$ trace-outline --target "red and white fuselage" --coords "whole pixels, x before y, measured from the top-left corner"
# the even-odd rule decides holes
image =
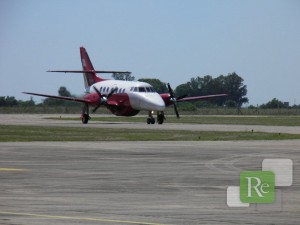
[[[222,96],[226,96],[226,94],[222,94],[214,95],[189,97],[183,96],[176,98],[169,84],[168,85],[169,93],[159,94],[156,92],[150,84],[144,82],[113,80],[108,80],[97,76],[97,73],[120,73],[120,71],[95,71],[87,52],[83,46],[80,50],[81,61],[83,70],[69,70],[49,71],[47,72],[83,73],[84,83],[86,93],[83,98],[67,97],[25,92],[23,93],[34,95],[72,101],[80,102],[84,104],[81,117],[83,123],[87,123],[90,119],[89,114],[89,108],[90,106],[94,107],[93,112],[94,112],[101,106],[105,106],[114,114],[118,116],[133,116],[142,111],[148,111],[149,115],[147,119],[148,124],[153,124],[155,121],[152,115],[155,110],[157,113],[157,120],[161,125],[165,120],[164,113],[165,107],[169,105],[173,105],[177,116],[179,119],[179,116],[175,102],[179,102],[196,100]]]

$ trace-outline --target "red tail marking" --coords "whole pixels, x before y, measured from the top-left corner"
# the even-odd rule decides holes
[[[91,71],[92,72],[87,72],[83,74],[85,87],[86,88],[90,87],[92,85],[97,82],[101,81],[105,80],[104,79],[97,77],[96,73],[90,59],[86,50],[84,47],[80,47],[80,51],[81,59],[83,70],[87,71]]]

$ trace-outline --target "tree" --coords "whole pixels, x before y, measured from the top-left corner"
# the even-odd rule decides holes
[[[18,103],[19,106],[27,107],[31,106],[35,106],[35,101],[34,103],[33,98],[31,95],[30,100],[26,101],[19,100]]]
[[[176,87],[174,91],[175,91],[177,97],[178,96],[182,96],[188,94],[192,93],[191,92],[190,85],[189,87],[188,83],[184,83],[186,84],[182,84]]]
[[[142,78],[137,81],[149,83],[154,89],[154,90],[160,94],[163,93],[167,93],[168,91],[167,87],[165,82],[163,82],[158,79],[146,78]]]
[[[46,98],[43,102],[44,105],[53,106],[66,106],[77,105],[77,103],[75,102],[66,101],[58,99],[50,98]],[[58,89],[58,95],[60,96],[69,97],[73,97],[71,93],[68,91],[66,87],[63,86]]]
[[[131,72],[126,72],[122,73],[113,73],[112,76],[115,80],[120,80],[131,81],[135,80],[135,77],[131,75]]]
[[[223,104],[227,107],[232,108],[236,108],[237,107],[237,103],[233,100],[228,100]]]
[[[273,109],[280,108],[288,108],[289,106],[290,105],[286,104],[283,102],[275,98],[273,98],[273,99],[265,104],[263,104],[259,107],[262,108],[269,108]]]
[[[1,96],[0,99],[0,106],[14,106],[18,105],[18,101],[14,98],[16,97],[10,96],[5,96],[7,97]]]
[[[229,95],[228,98],[229,99],[234,101],[237,103],[238,107],[241,107],[241,105],[248,102],[249,101],[247,97],[245,97],[247,94],[247,86],[243,84],[243,82],[244,80],[234,72],[232,73],[230,75],[230,73],[225,77],[224,84],[224,89],[225,93]]]
[[[59,88],[58,92],[59,96],[71,97],[71,93],[68,91],[66,87],[63,86]]]
[[[201,77],[192,78],[189,82],[179,85],[175,90],[177,97],[186,94],[192,96],[220,94],[228,94],[228,97],[225,98],[223,97],[208,99],[208,101],[215,105],[223,106],[227,100],[232,100],[231,105],[234,101],[239,108],[243,104],[248,102],[248,98],[246,97],[247,91],[247,86],[243,84],[243,79],[235,73],[229,73],[227,76],[221,75],[216,78],[212,78],[212,76],[208,75]]]

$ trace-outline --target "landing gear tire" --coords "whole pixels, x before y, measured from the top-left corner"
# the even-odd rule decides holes
[[[152,116],[151,120],[151,124],[155,124],[155,120]]]
[[[85,124],[87,124],[90,118],[87,114],[82,115],[82,116],[81,120],[82,118],[82,123]]]
[[[147,120],[147,124],[155,124],[155,119],[152,117],[148,117]]]
[[[89,106],[88,104],[84,104],[83,108],[82,109],[81,119],[83,124],[87,124],[90,119],[91,119],[89,115]]]
[[[151,111],[149,111],[147,120],[147,124],[155,124],[155,120],[153,116],[153,112]]]
[[[163,123],[165,119],[165,118],[163,110],[162,112],[157,112],[157,120],[158,124],[163,124]]]

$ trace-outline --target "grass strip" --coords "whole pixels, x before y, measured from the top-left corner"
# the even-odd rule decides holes
[[[133,129],[93,128],[63,127],[47,127],[29,126],[7,125],[0,125],[0,142],[18,142],[41,141],[212,141],[247,140],[277,140],[296,139],[300,139],[300,134],[283,134],[259,132],[237,132],[203,131],[185,131],[175,130],[161,131],[144,129],[136,130]]]

